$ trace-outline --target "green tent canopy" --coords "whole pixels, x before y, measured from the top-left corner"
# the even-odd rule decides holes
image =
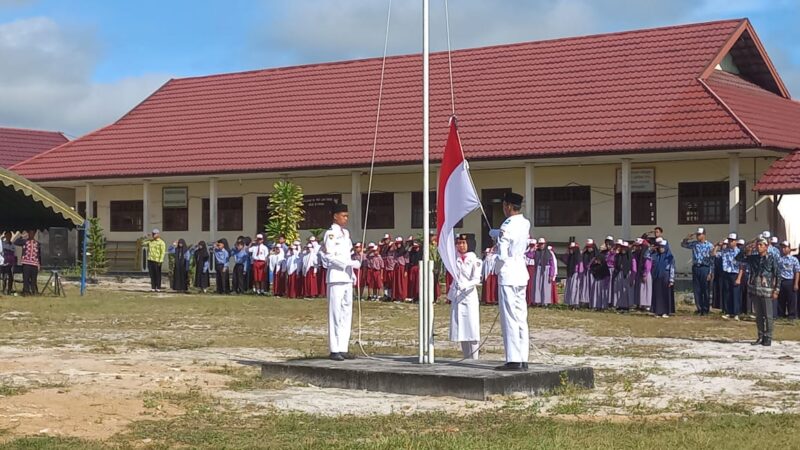
[[[0,168],[0,230],[7,231],[42,230],[54,227],[62,227],[70,229],[83,226],[84,219],[69,206],[40,186],[6,169]]]

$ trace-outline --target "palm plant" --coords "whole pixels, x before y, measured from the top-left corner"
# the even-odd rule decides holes
[[[268,238],[275,242],[281,234],[286,237],[286,241],[291,242],[299,238],[298,224],[304,220],[305,211],[303,209],[303,193],[302,188],[298,185],[286,180],[279,180],[273,186],[274,192],[270,195],[269,204],[270,217],[265,229]]]

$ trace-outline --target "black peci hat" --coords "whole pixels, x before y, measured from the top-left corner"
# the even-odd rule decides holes
[[[343,212],[348,212],[348,208],[346,204],[334,204],[332,208],[332,214],[342,213]]]
[[[507,192],[504,196],[502,200],[507,203],[516,206],[521,206],[523,202],[523,196],[519,194],[511,192]]]
[[[455,240],[458,241],[467,241],[468,239],[468,238],[467,234],[458,234]]]

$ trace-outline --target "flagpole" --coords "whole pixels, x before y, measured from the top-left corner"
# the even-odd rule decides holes
[[[424,242],[423,249],[423,264],[420,272],[423,282],[423,288],[420,293],[420,323],[421,327],[420,354],[421,363],[433,364],[432,319],[433,310],[432,305],[431,293],[432,279],[430,261],[430,204],[429,127],[429,0],[423,0],[423,238]]]

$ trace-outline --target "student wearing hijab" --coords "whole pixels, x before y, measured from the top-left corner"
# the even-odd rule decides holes
[[[174,266],[172,274],[172,286],[173,290],[183,293],[188,292],[189,282],[189,271],[191,259],[191,252],[184,239],[180,239],[174,242],[168,249],[168,253],[174,255]]]
[[[419,293],[419,264],[423,256],[420,243],[416,241],[412,241],[408,255],[408,262],[407,266],[408,280],[408,287],[407,296],[414,301],[418,302],[420,298]]]
[[[596,246],[593,239],[587,239],[583,250],[581,254],[581,262],[584,270],[579,274],[580,286],[581,290],[579,304],[585,307],[590,307],[593,302],[593,298],[596,294],[596,279],[591,273],[590,268],[593,261],[597,256]]]
[[[527,242],[528,246],[524,254],[524,258],[529,277],[526,293],[526,301],[529,306],[534,306],[534,294],[536,287],[536,262],[535,264],[537,240],[533,238],[529,238]]]
[[[272,293],[275,296],[280,296],[284,295],[283,288],[284,284],[281,270],[282,262],[284,258],[284,252],[282,248],[278,246],[274,246],[270,251],[268,259],[269,269],[269,275],[272,279],[266,283],[266,289],[269,290],[271,285]]]
[[[656,251],[652,257],[652,276],[653,290],[651,312],[657,317],[669,317],[674,311],[672,295],[675,273],[675,266],[673,254],[667,252],[667,241],[662,239],[656,243]]]
[[[319,296],[318,287],[318,262],[319,258],[313,244],[310,242],[306,244],[306,249],[303,253],[302,259],[303,295],[306,298],[315,298]]]
[[[378,247],[375,243],[370,243],[368,246],[368,254],[366,260],[367,284],[369,291],[370,300],[379,300],[383,293],[383,260]]]
[[[402,237],[398,236],[395,240],[394,251],[395,264],[394,269],[394,274],[392,288],[392,297],[394,301],[404,301],[408,299],[407,293],[408,277],[407,279],[406,265],[408,261],[408,253],[405,247]]]
[[[481,283],[482,267],[481,260],[472,252],[468,251],[467,236],[462,234],[456,237],[457,253],[455,271],[451,285],[447,295],[451,303],[450,340],[461,344],[464,359],[478,359],[478,353],[480,337],[479,302],[477,290],[477,285]]]
[[[598,311],[608,308],[610,299],[611,287],[611,272],[608,266],[608,255],[612,251],[604,243],[599,253],[590,264],[590,271],[594,280],[595,290],[594,294],[590,299],[591,301],[590,306],[593,310]]]
[[[481,303],[488,305],[496,305],[498,302],[498,289],[496,267],[497,255],[491,247],[484,250],[484,257],[482,267],[482,280]]]
[[[205,241],[199,241],[197,245],[194,249],[193,255],[195,263],[195,269],[194,286],[199,289],[204,293],[206,293],[210,285],[210,259],[207,245],[206,245]]]
[[[652,268],[651,249],[648,241],[639,237],[635,242],[633,257],[636,263],[637,270],[636,281],[634,286],[635,304],[643,311],[649,311],[652,304]]]
[[[628,241],[617,240],[617,251],[615,257],[615,270],[613,276],[612,303],[618,311],[628,311],[633,305],[633,288],[637,271],[635,260],[633,260]]]
[[[302,257],[300,249],[300,241],[294,241],[286,255],[285,263],[286,267],[286,297],[291,298],[300,298],[302,287],[301,281],[302,263]]]
[[[568,305],[572,310],[577,309],[580,303],[581,287],[580,288],[581,273],[584,271],[582,261],[582,257],[579,245],[575,242],[571,242],[569,246],[566,254],[562,256],[561,260],[566,266],[566,274],[564,296],[564,304]]]
[[[536,271],[535,273],[536,281],[533,299],[536,306],[546,306],[555,303],[552,286],[556,279],[557,270],[556,263],[556,258],[550,247],[548,247],[545,238],[539,238],[537,242],[537,248],[535,258]]]

